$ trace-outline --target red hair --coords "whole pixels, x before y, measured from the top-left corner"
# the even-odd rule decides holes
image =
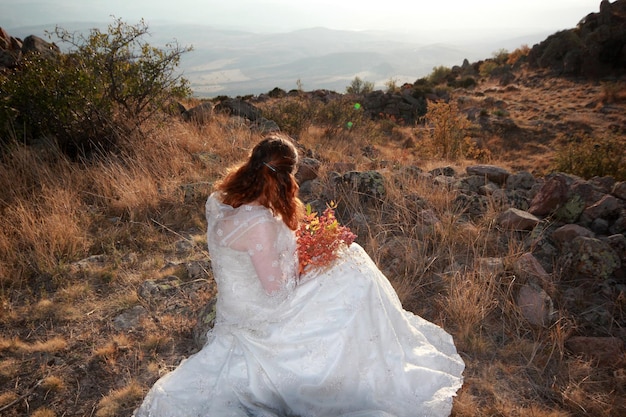
[[[288,227],[293,230],[297,228],[303,213],[303,205],[297,195],[299,188],[294,176],[298,161],[298,153],[294,144],[286,138],[279,136],[271,136],[264,139],[254,147],[248,160],[242,164],[230,170],[222,180],[216,184],[216,189],[222,193],[222,202],[235,208],[248,203],[256,202],[270,209],[275,215],[279,215]]]

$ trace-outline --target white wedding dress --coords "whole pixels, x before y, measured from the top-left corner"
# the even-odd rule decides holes
[[[464,363],[457,353],[451,336],[441,328],[403,309],[394,289],[363,249],[354,242],[327,270],[308,273],[296,282],[297,263],[294,232],[262,206],[245,205],[235,209],[220,202],[215,194],[207,200],[208,242],[214,276],[218,287],[217,315],[215,324],[203,349],[182,362],[177,368],[157,381],[136,413],[136,417],[230,417],[349,417],[388,417],[449,416],[452,405],[452,399],[461,385]]]

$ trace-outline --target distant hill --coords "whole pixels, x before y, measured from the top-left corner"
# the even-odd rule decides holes
[[[298,81],[305,90],[328,89],[343,93],[355,76],[374,83],[376,88],[384,88],[387,81],[394,80],[398,83],[410,82],[429,74],[434,67],[460,65],[465,58],[471,61],[485,58],[501,48],[512,50],[524,44],[532,45],[544,39],[550,33],[539,33],[512,37],[493,36],[487,41],[474,40],[470,43],[459,42],[435,43],[425,36],[423,42],[406,34],[371,31],[343,31],[324,28],[313,28],[284,33],[256,33],[238,30],[219,29],[212,26],[173,24],[157,24],[148,26],[153,36],[148,41],[156,47],[175,40],[182,45],[192,45],[194,50],[182,57],[180,68],[197,96],[203,97],[247,95],[267,92],[275,87],[290,90],[298,87]],[[43,37],[46,30],[54,30],[54,25],[6,28],[12,36],[23,37],[33,34]],[[71,22],[57,25],[74,32],[96,27],[106,28],[107,24],[90,22]]]

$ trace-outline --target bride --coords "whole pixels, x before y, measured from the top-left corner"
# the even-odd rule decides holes
[[[296,148],[287,138],[269,136],[256,145],[247,161],[227,174],[206,202],[207,236],[213,272],[218,288],[217,317],[203,349],[182,362],[176,369],[156,382],[136,412],[135,417],[247,416],[266,417],[390,417],[449,416],[452,406],[452,399],[462,384],[463,361],[457,353],[451,336],[438,326],[404,310],[391,284],[361,247],[355,243],[344,249],[330,267],[306,272],[299,277],[295,233],[303,212],[294,175],[298,159]]]

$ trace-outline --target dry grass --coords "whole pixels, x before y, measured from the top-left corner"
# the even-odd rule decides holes
[[[146,281],[174,275],[185,282],[184,262],[206,259],[204,231],[204,202],[214,180],[231,165],[242,160],[260,137],[236,119],[218,116],[206,125],[183,124],[175,120],[166,126],[155,126],[147,137],[129,138],[116,156],[101,156],[85,162],[71,162],[50,147],[28,148],[17,146],[2,158],[0,172],[0,414],[9,417],[23,415],[30,409],[33,416],[90,415],[105,417],[128,416],[157,377],[172,368],[192,351],[191,330],[197,309],[210,298],[210,293],[173,293],[158,303],[139,298],[136,290]],[[452,334],[467,364],[464,385],[455,401],[454,416],[518,416],[559,417],[585,415],[614,415],[625,410],[623,378],[567,354],[563,341],[575,326],[575,318],[563,317],[548,329],[536,329],[522,320],[513,300],[519,283],[507,270],[524,251],[517,236],[504,234],[492,226],[499,208],[494,203],[481,219],[470,220],[454,207],[455,192],[439,186],[407,167],[418,167],[425,171],[449,165],[461,174],[472,160],[432,160],[420,149],[420,126],[388,126],[382,131],[371,125],[340,131],[330,138],[326,127],[312,126],[300,134],[299,143],[321,161],[320,186],[337,199],[340,219],[358,233],[360,242],[391,280],[406,308],[440,325]],[[363,171],[375,169],[384,174],[385,194],[367,202],[354,190],[337,188],[326,175],[341,166]],[[497,152],[507,147],[508,139],[491,132],[484,142],[504,159],[491,161],[509,169],[517,166],[512,151]],[[114,318],[137,306],[148,312],[131,330],[115,328]],[[495,271],[482,267],[489,258],[503,259],[503,269]],[[183,240],[191,248],[180,254],[176,244]]]

